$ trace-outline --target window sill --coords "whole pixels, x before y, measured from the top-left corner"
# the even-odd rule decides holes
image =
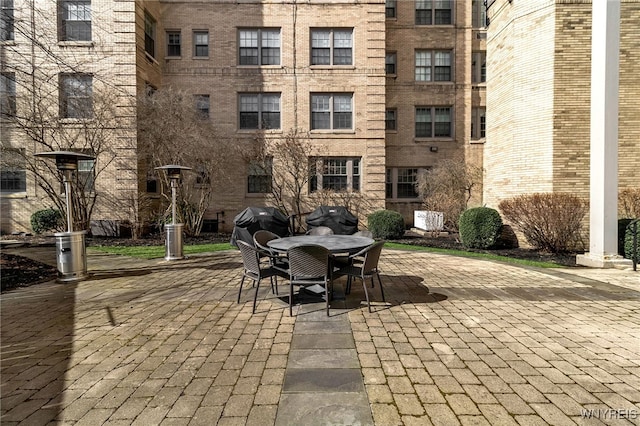
[[[248,133],[262,132],[268,134],[280,134],[282,133],[282,129],[237,129],[237,133],[247,134]]]
[[[0,198],[5,199],[24,199],[28,198],[27,192],[25,190],[24,192],[6,193],[0,193]]]
[[[158,65],[159,65],[158,61],[150,54],[149,53],[145,51],[144,53],[147,60],[152,63]]]
[[[96,44],[92,41],[69,41],[65,40],[63,41],[59,41],[58,44],[59,47],[92,47]]]
[[[398,130],[396,129],[385,129],[386,134],[387,133],[396,134],[398,133]]]
[[[2,40],[1,42],[0,40],[0,45],[7,46],[15,46],[16,44],[15,40]]]
[[[418,198],[385,198],[386,201],[393,202],[413,203],[420,203],[423,201]]]
[[[270,193],[246,193],[246,198],[263,198],[268,196],[272,194]]]
[[[335,69],[344,70],[354,70],[356,69],[355,65],[310,65],[310,69],[315,70],[337,70]]]
[[[167,61],[172,60],[180,60],[183,58],[180,56],[165,56],[165,58],[163,58]]]
[[[209,60],[209,56],[192,56],[192,59],[195,60]]]
[[[443,28],[453,28],[454,26],[454,24],[423,24],[415,23],[414,25],[417,27],[427,27],[434,28],[432,27]]]
[[[486,82],[472,82],[472,87],[475,88],[486,88]]]
[[[386,72],[385,77],[390,78],[396,79],[397,78],[397,74],[393,73],[387,73]]]
[[[80,124],[89,122],[93,121],[93,117],[80,118],[62,117],[61,119],[60,117],[60,122],[64,124]]]
[[[470,140],[469,144],[485,144],[486,140],[486,138],[482,138],[480,139],[474,139]]]
[[[455,140],[452,138],[426,138],[420,137],[422,138],[414,138],[414,143],[425,143],[444,142],[452,142]]]
[[[284,66],[280,64],[274,65],[275,64],[267,65],[248,65],[244,64],[244,65],[239,64],[238,63],[237,68],[242,69],[282,69],[286,68]]]
[[[456,83],[453,81],[423,81],[415,80],[416,85],[441,85],[452,86]]]
[[[313,129],[309,132],[316,135],[334,135],[338,134],[347,135],[356,134],[355,130],[351,129],[334,130],[332,129]]]

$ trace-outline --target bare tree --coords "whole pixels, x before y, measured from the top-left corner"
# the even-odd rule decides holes
[[[295,217],[294,231],[298,232],[302,227],[302,216],[308,208],[308,200],[306,196],[313,169],[310,159],[315,156],[316,151],[310,143],[308,134],[292,128],[283,137],[267,138],[264,133],[257,134],[252,147],[242,152],[242,157],[253,167],[257,167],[272,176],[269,197],[269,201],[286,215]]]
[[[148,94],[140,94],[138,102],[138,146],[141,158],[146,160],[148,169],[170,164],[174,164],[192,168],[192,171],[182,173],[182,182],[179,188],[181,195],[177,204],[176,221],[185,223],[185,232],[189,235],[200,235],[205,213],[210,206],[215,188],[224,186],[229,180],[228,172],[230,165],[231,143],[217,136],[214,124],[196,108],[196,100],[194,96],[173,88],[167,87]],[[170,184],[165,173],[157,173],[163,194],[162,217],[167,219],[170,214]]]
[[[457,231],[458,227],[458,220],[463,211],[467,209],[468,204],[476,189],[482,183],[482,167],[471,165],[466,163],[463,156],[459,155],[453,158],[440,161],[435,167],[429,170],[420,177],[418,183],[418,191],[423,201],[423,205],[428,210],[443,212],[444,225],[446,229]]]

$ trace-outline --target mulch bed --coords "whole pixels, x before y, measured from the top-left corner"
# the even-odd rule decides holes
[[[395,242],[421,246],[461,250],[492,254],[528,260],[550,262],[569,267],[575,267],[576,253],[546,253],[523,248],[516,248],[489,250],[483,250],[465,249],[455,235],[432,237],[428,235],[424,236],[408,232],[403,239],[392,241]],[[1,292],[15,288],[24,287],[52,280],[57,277],[57,268],[24,257],[2,252],[0,256],[1,262]],[[164,245],[163,235],[155,235],[143,239],[109,238],[95,237],[86,239],[87,246],[151,246]],[[185,245],[196,244],[230,242],[230,234],[216,233],[214,234],[204,234],[198,237],[187,237],[183,240]],[[22,240],[31,244],[54,243],[53,237],[45,237],[25,235],[17,236],[13,235],[6,238]],[[56,250],[53,246],[50,250]]]

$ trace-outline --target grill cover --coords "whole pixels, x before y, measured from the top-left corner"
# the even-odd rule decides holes
[[[230,243],[237,247],[236,241],[240,240],[244,241],[253,246],[253,234],[259,230],[267,230],[276,234],[281,237],[289,235],[289,220],[282,212],[273,207],[248,207],[237,215],[234,219],[234,228],[232,234]]]
[[[345,207],[339,206],[321,206],[307,216],[306,221],[308,229],[311,229],[315,227],[324,226],[331,228],[335,234],[350,235],[358,231],[358,218],[349,212]]]

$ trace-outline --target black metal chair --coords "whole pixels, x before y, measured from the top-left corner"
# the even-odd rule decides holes
[[[253,280],[255,287],[255,292],[252,312],[255,313],[260,281],[264,278],[270,278],[272,290],[274,294],[278,295],[277,284],[277,277],[289,278],[288,272],[287,272],[273,266],[274,265],[264,263],[260,261],[261,254],[264,254],[260,250],[243,241],[238,240],[237,243],[241,253],[243,261],[243,274],[238,295],[237,303],[240,303],[241,294],[244,282],[247,277]],[[275,280],[275,289],[274,287]]]
[[[329,314],[329,310],[331,291],[331,274],[329,269],[330,265],[329,260],[330,252],[324,247],[317,245],[297,245],[289,249],[287,253],[289,261],[290,280],[289,303],[290,316],[292,316],[293,298],[293,290],[294,286],[304,287],[318,285],[324,287],[327,317]]]
[[[372,289],[374,285],[373,275],[377,276],[380,286],[382,301],[385,302],[384,291],[378,268],[378,264],[382,249],[385,242],[381,241],[374,243],[368,247],[353,255],[349,256],[350,262],[346,265],[339,268],[334,274],[334,276],[347,276],[347,285],[345,293],[350,294],[352,278],[361,278],[369,311],[371,313],[371,307],[366,282],[367,279],[371,279]]]
[[[334,233],[332,229],[328,227],[324,226],[319,226],[311,229],[306,232],[306,235],[333,235]]]

